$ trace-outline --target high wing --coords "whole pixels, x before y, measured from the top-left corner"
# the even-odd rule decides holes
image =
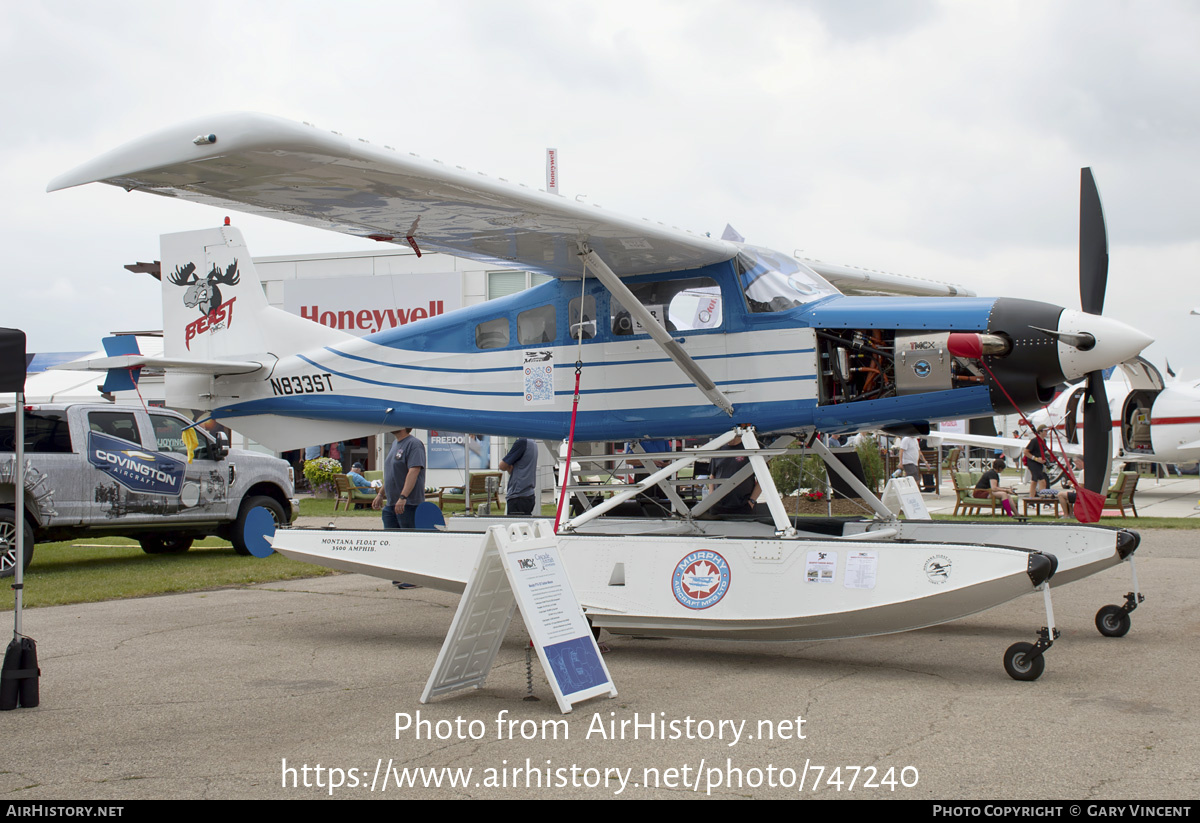
[[[236,113],[209,117],[167,129],[118,148],[51,181],[48,192],[96,181],[256,214],[354,235],[534,271],[558,277],[581,275],[577,241],[585,241],[619,277],[694,268],[730,260],[737,252],[735,245],[645,221],[620,217],[591,206],[475,173],[268,115]]]
[[[931,444],[936,445],[945,444],[987,448],[1005,450],[1023,448],[1028,444],[1029,439],[1018,439],[992,436],[963,434],[947,432],[931,431],[926,439]],[[1047,445],[1057,453],[1072,456],[1083,457],[1083,450],[1081,446],[1056,439],[1052,440],[1047,439]]]
[[[558,196],[487,176],[276,117],[252,113],[233,113],[203,118],[150,135],[109,152],[51,181],[48,192],[97,181],[369,238],[562,277],[580,276],[579,243],[587,244],[618,277],[697,268],[733,259],[740,245],[675,229],[649,220],[628,218]],[[933,281],[806,260],[806,264],[848,294],[894,294],[924,296],[974,295],[972,291]]]
[[[959,296],[972,297],[977,296],[975,292],[966,288],[927,279],[836,264],[804,258],[800,261],[823,277],[846,295],[873,296]]]

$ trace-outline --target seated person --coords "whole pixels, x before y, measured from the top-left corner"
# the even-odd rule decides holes
[[[991,470],[985,472],[977,484],[973,492],[973,497],[977,499],[995,499],[1000,501],[1002,509],[1008,516],[1014,516],[1014,511],[1011,504],[1011,491],[1000,487],[999,482],[1000,472],[1005,471],[1006,465],[1003,459],[997,459],[993,461]]]
[[[1063,489],[1057,492],[1057,498],[1064,511],[1064,517],[1069,517],[1073,516],[1073,509],[1077,496],[1076,491],[1071,488],[1071,480],[1069,476],[1063,476],[1061,483]],[[1076,480],[1079,480],[1079,477],[1083,470],[1083,461],[1077,458],[1074,461]]]
[[[363,465],[361,462],[355,462],[347,474],[347,478],[356,489],[370,489],[374,487],[373,481],[369,481],[362,475]]]

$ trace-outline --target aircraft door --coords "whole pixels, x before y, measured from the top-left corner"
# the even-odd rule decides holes
[[[646,422],[648,434],[672,434],[670,427],[684,408],[710,405],[709,401],[667,356],[641,325],[618,300],[609,295],[608,342],[603,346],[608,378],[603,396],[607,409],[623,420]],[[630,286],[632,293],[718,385],[728,379],[725,303],[718,282],[708,276],[654,281]]]

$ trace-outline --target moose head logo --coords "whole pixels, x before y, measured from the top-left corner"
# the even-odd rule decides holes
[[[241,281],[236,259],[223,272],[215,263],[205,278],[199,278],[194,262],[175,267],[175,271],[168,276],[171,283],[188,288],[183,297],[184,306],[197,308],[202,316],[186,326],[185,341],[189,351],[191,341],[198,333],[220,329],[231,323],[235,296],[223,303],[220,286],[235,286]]]
[[[188,287],[183,299],[186,307],[198,307],[201,314],[209,315],[222,304],[220,285],[236,286],[240,281],[237,262],[235,259],[222,273],[215,263],[206,277],[202,280],[197,276],[195,263],[189,263],[184,266],[176,266],[174,273],[169,276],[170,281],[176,285]]]

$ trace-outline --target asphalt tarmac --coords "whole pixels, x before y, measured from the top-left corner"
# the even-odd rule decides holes
[[[0,795],[9,800],[129,800],[145,798],[723,798],[1168,800],[1200,798],[1200,724],[1197,719],[1200,584],[1195,531],[1145,531],[1135,568],[1145,598],[1125,638],[1103,638],[1093,626],[1097,608],[1120,601],[1131,586],[1127,563],[1053,593],[1054,614],[1062,636],[1048,652],[1046,672],[1037,682],[1016,682],[1003,673],[1002,654],[1014,641],[1032,642],[1046,615],[1037,593],[957,623],[900,635],[818,643],[750,644],[609,637],[606,659],[620,696],[590,700],[562,716],[534,657],[532,701],[527,701],[525,634],[517,617],[485,687],[422,704],[418,702],[458,602],[457,596],[425,589],[401,591],[376,578],[346,575],[244,588],[30,610],[24,628],[39,643],[41,706],[1,713]]]

